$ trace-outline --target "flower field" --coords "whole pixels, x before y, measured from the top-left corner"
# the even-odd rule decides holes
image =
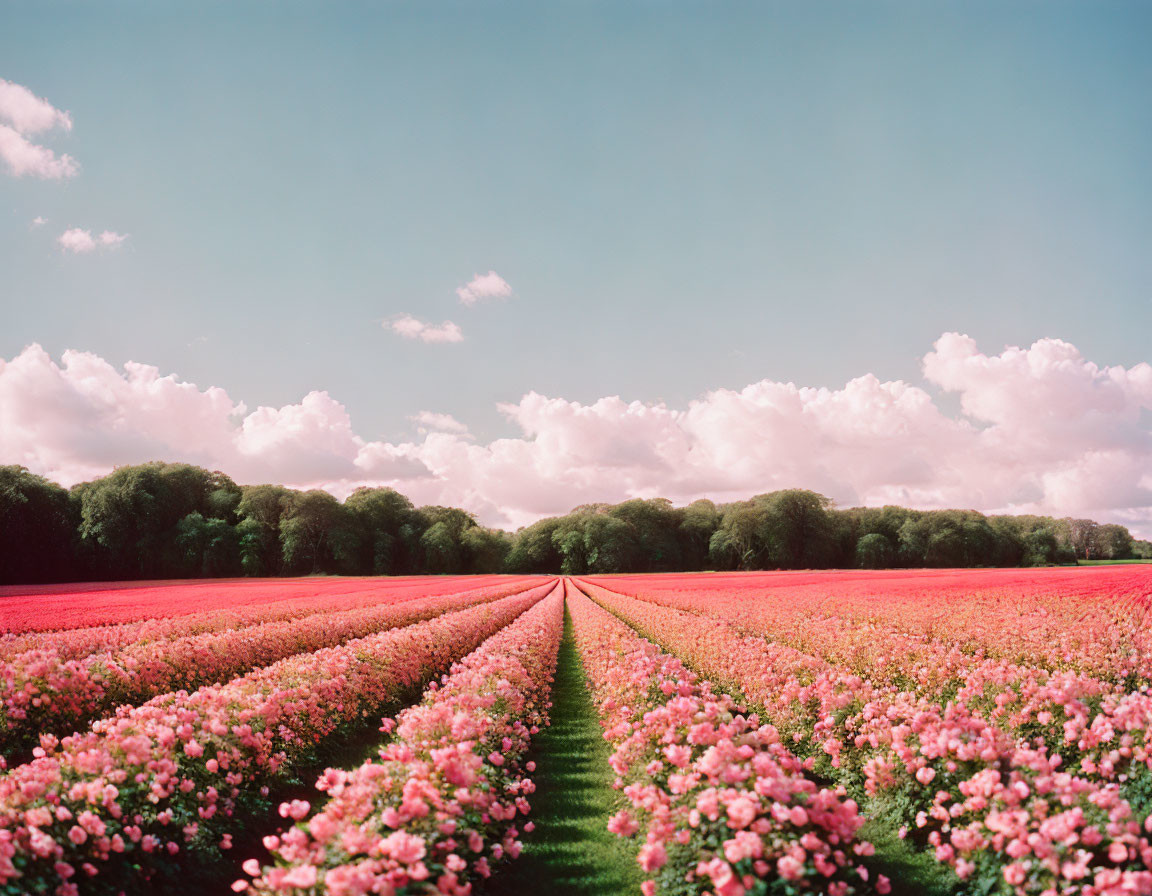
[[[205,631],[168,639],[153,637],[113,650],[97,650],[75,658],[76,643],[63,650],[56,649],[45,632],[42,645],[0,661],[0,746],[15,750],[32,746],[45,734],[65,735],[84,722],[108,713],[120,705],[142,703],[150,697],[180,688],[193,689],[204,684],[226,680],[245,671],[296,654],[305,653],[393,627],[408,625],[450,610],[501,597],[527,587],[526,583],[500,583],[446,595],[418,597],[406,591],[377,596],[374,604],[335,612],[313,606],[312,612],[299,617],[213,630],[218,626],[204,618]],[[219,610],[180,619],[219,615]]]
[[[1031,570],[709,574],[563,578],[508,576],[219,584],[223,596],[201,599],[206,583],[31,594],[5,634],[0,723],[0,893],[245,892],[258,894],[501,893],[504,876],[565,892],[610,892],[612,888],[537,836],[576,838],[609,831],[641,882],[629,886],[646,894],[855,894],[919,892],[1021,896],[1152,894],[1152,649],[1145,626],[1152,576],[1140,566]],[[532,796],[563,772],[538,736],[547,727],[559,671],[590,695],[584,711],[602,738],[606,814],[535,818]],[[564,814],[564,800],[550,799],[546,812]]]

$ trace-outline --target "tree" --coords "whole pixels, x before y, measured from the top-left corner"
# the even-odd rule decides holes
[[[619,553],[620,561],[628,564],[627,571],[653,572],[658,571],[672,571],[684,568],[677,533],[681,516],[667,499],[633,499],[605,509],[602,513],[626,524],[629,532],[612,527],[602,527],[604,531],[616,531],[623,542],[611,549]]]
[[[417,522],[415,510],[410,500],[393,489],[361,487],[352,493],[345,502],[355,534],[355,570],[361,574],[392,575],[413,565],[414,558],[410,557],[409,545],[402,532],[403,528]]]
[[[283,565],[283,549],[280,536],[281,521],[293,491],[280,485],[263,484],[242,487],[236,511],[241,520],[241,546],[245,573],[249,575],[279,575]]]
[[[894,547],[888,537],[879,533],[870,533],[863,536],[858,540],[856,548],[856,564],[860,567],[866,569],[877,569],[886,568],[890,566],[895,555]]]
[[[930,534],[927,522],[923,514],[918,513],[909,515],[901,525],[898,534],[898,551],[902,566],[917,567],[926,566],[925,558],[927,553]]]
[[[1116,524],[1105,524],[1097,527],[1094,539],[1097,555],[1101,559],[1113,560],[1131,558],[1134,540],[1127,528]]]
[[[721,516],[720,511],[711,500],[701,499],[690,504],[682,510],[677,531],[683,568],[687,570],[703,570],[708,561],[710,540],[720,524]]]
[[[557,520],[552,535],[552,541],[554,548],[560,559],[559,571],[565,575],[581,575],[589,572],[583,524],[583,515],[575,512]]]
[[[809,490],[791,489],[772,493],[764,497],[766,514],[764,523],[768,554],[771,564],[785,568],[819,568],[828,564],[832,550],[832,528],[829,513],[831,502],[829,498]]]
[[[79,536],[94,548],[93,552],[101,572],[116,578],[155,578],[179,575],[185,561],[177,542],[179,521],[192,512],[208,517],[219,511],[223,500],[218,492],[237,492],[237,486],[224,474],[189,465],[155,462],[141,465],[120,467],[107,476],[74,488],[80,509]]]
[[[759,569],[766,547],[765,537],[766,519],[765,500],[767,496],[761,496],[748,501],[735,503],[724,506],[720,524],[710,540],[709,559],[714,567],[720,569]]]
[[[0,559],[0,583],[26,583],[66,580],[81,572],[76,563],[75,530],[77,519],[68,491],[58,485],[19,466],[0,466]]]
[[[459,539],[453,532],[448,522],[441,520],[432,524],[420,537],[420,543],[424,556],[424,571],[428,573],[453,574],[460,572],[462,559]]]
[[[252,518],[245,518],[236,527],[241,568],[245,576],[263,576],[273,574],[265,566],[267,555],[265,548],[265,533],[262,525]],[[279,549],[276,556],[277,562],[279,557]],[[276,546],[279,548],[278,535]]]
[[[1077,559],[1097,559],[1096,537],[1098,524],[1091,520],[1085,519],[1066,518],[1064,521],[1067,541]]]
[[[191,577],[236,576],[241,570],[240,536],[237,528],[229,524],[226,520],[202,516],[198,511],[184,517],[177,525],[177,543],[183,553],[184,575]]]
[[[1060,547],[1056,533],[1053,528],[1044,527],[1032,529],[1024,537],[1025,552],[1022,561],[1024,565],[1033,566],[1041,566],[1058,562]]]
[[[511,539],[507,534],[498,530],[477,526],[463,530],[460,540],[464,556],[464,570],[469,573],[498,573],[503,569],[505,559],[511,547]]]
[[[297,573],[339,572],[353,554],[353,535],[345,508],[328,492],[321,490],[312,490],[304,492],[291,492],[285,501],[280,530],[284,570]]]
[[[560,571],[562,562],[561,555],[553,541],[553,536],[561,521],[556,518],[546,518],[521,529],[513,536],[511,547],[505,561],[506,571],[513,573],[548,573]]]
[[[455,574],[463,571],[466,559],[463,538],[464,532],[478,525],[475,516],[461,509],[435,505],[420,507],[416,513],[421,529],[419,540],[423,571]]]
[[[625,521],[603,512],[585,516],[582,525],[584,548],[588,572],[602,574],[628,572],[637,568],[641,547],[634,528]]]

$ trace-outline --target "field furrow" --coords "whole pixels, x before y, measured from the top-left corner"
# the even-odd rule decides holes
[[[535,738],[531,755],[537,765],[531,817],[535,828],[524,840],[524,852],[518,861],[505,867],[479,889],[482,896],[512,893],[546,893],[555,896],[626,896],[639,892],[644,877],[637,863],[634,845],[608,831],[608,822],[623,805],[623,796],[612,786],[615,776],[608,762],[612,750],[605,741],[576,645],[570,616],[566,613],[564,633],[559,650],[550,725]]]

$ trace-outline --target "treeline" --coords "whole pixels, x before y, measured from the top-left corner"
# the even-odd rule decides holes
[[[965,510],[919,511],[901,507],[835,509],[829,499],[812,491],[793,489],[761,495],[748,500],[721,505],[703,499],[678,509],[665,499],[633,500],[614,505],[596,504],[579,507],[566,516],[542,520],[517,532],[506,562],[509,571],[583,573],[829,568],[1024,566],[1070,563],[1083,559],[1152,558],[1152,543],[1134,540],[1125,527],[1080,519],[1058,519],[1041,516],[989,516]]]
[[[434,506],[417,508],[402,494],[387,488],[361,488],[342,502],[323,490],[299,491],[276,485],[239,486],[224,474],[189,465],[156,463],[120,467],[105,477],[66,489],[21,467],[0,467],[0,582],[20,582],[251,576],[284,576],[323,573],[357,575],[500,572],[512,541],[509,534],[480,526],[471,514],[455,508]]]
[[[1125,527],[1078,519],[1035,516],[986,516],[974,511],[920,511],[899,507],[836,509],[827,497],[805,490],[783,490],[720,506],[704,499],[679,509],[663,498],[581,506],[562,517],[544,519],[513,534],[484,527],[467,511],[441,506],[416,507],[403,495],[389,488],[359,488],[342,503],[324,490],[299,491],[275,485],[239,486],[224,474],[189,465],[157,463],[120,467],[107,476],[66,489],[19,466],[0,466],[0,583],[314,574],[375,575],[512,572],[565,574],[753,569],[1019,566],[1152,557],[1152,543],[1134,540]]]

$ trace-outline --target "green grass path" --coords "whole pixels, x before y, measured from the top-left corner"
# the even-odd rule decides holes
[[[614,894],[637,894],[643,879],[631,844],[606,831],[607,820],[618,808],[619,795],[611,786],[614,777],[607,763],[611,751],[604,740],[574,640],[571,621],[566,612],[564,634],[560,647],[553,697],[552,724],[535,738],[533,757],[537,764],[531,818],[537,829],[521,838],[525,847],[520,859],[500,868],[482,890],[487,894],[547,894],[551,896],[610,896]]]

